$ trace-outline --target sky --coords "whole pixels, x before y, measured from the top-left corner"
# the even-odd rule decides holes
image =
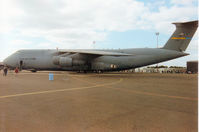
[[[155,34],[156,32],[160,32],[158,39],[159,47],[162,47],[167,41],[175,29],[175,26],[170,23],[185,21],[198,20],[198,0],[119,0],[0,0],[0,61],[1,61],[14,52],[21,49],[57,49],[55,48],[64,49],[107,49],[140,48],[153,48],[157,47],[157,38]],[[186,52],[191,55],[159,64],[160,65],[165,65],[169,66],[173,65],[180,66],[186,66],[186,62],[192,60],[198,60],[198,31],[197,31],[187,49]]]

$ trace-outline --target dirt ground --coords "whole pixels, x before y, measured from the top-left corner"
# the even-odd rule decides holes
[[[146,73],[144,74],[126,73],[82,74],[63,72],[54,72],[54,81],[48,81],[48,72],[36,72],[38,73],[22,72],[16,75],[15,73],[9,72],[7,77],[0,76],[0,132],[66,132],[64,131],[71,132],[197,132],[197,118],[198,112],[197,108],[198,100],[197,74],[152,74]]]

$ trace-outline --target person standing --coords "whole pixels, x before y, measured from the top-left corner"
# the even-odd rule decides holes
[[[17,74],[19,71],[18,67],[15,68],[15,73]]]
[[[3,72],[3,76],[7,76],[8,68],[5,66],[3,70],[4,74]]]

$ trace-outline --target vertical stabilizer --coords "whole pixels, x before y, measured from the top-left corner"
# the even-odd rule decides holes
[[[175,31],[167,42],[163,48],[164,49],[174,50],[182,52],[185,51],[189,44],[193,36],[197,29],[198,25],[198,21],[191,21],[187,22],[184,22],[172,23],[176,25],[176,29]]]

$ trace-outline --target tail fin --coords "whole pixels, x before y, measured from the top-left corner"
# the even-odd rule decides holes
[[[196,20],[197,21],[182,22],[176,23],[172,23],[176,25],[176,29],[175,31],[167,42],[163,48],[164,49],[174,50],[182,52],[183,51],[185,51],[189,44],[193,36],[197,29],[198,25],[198,21]]]

